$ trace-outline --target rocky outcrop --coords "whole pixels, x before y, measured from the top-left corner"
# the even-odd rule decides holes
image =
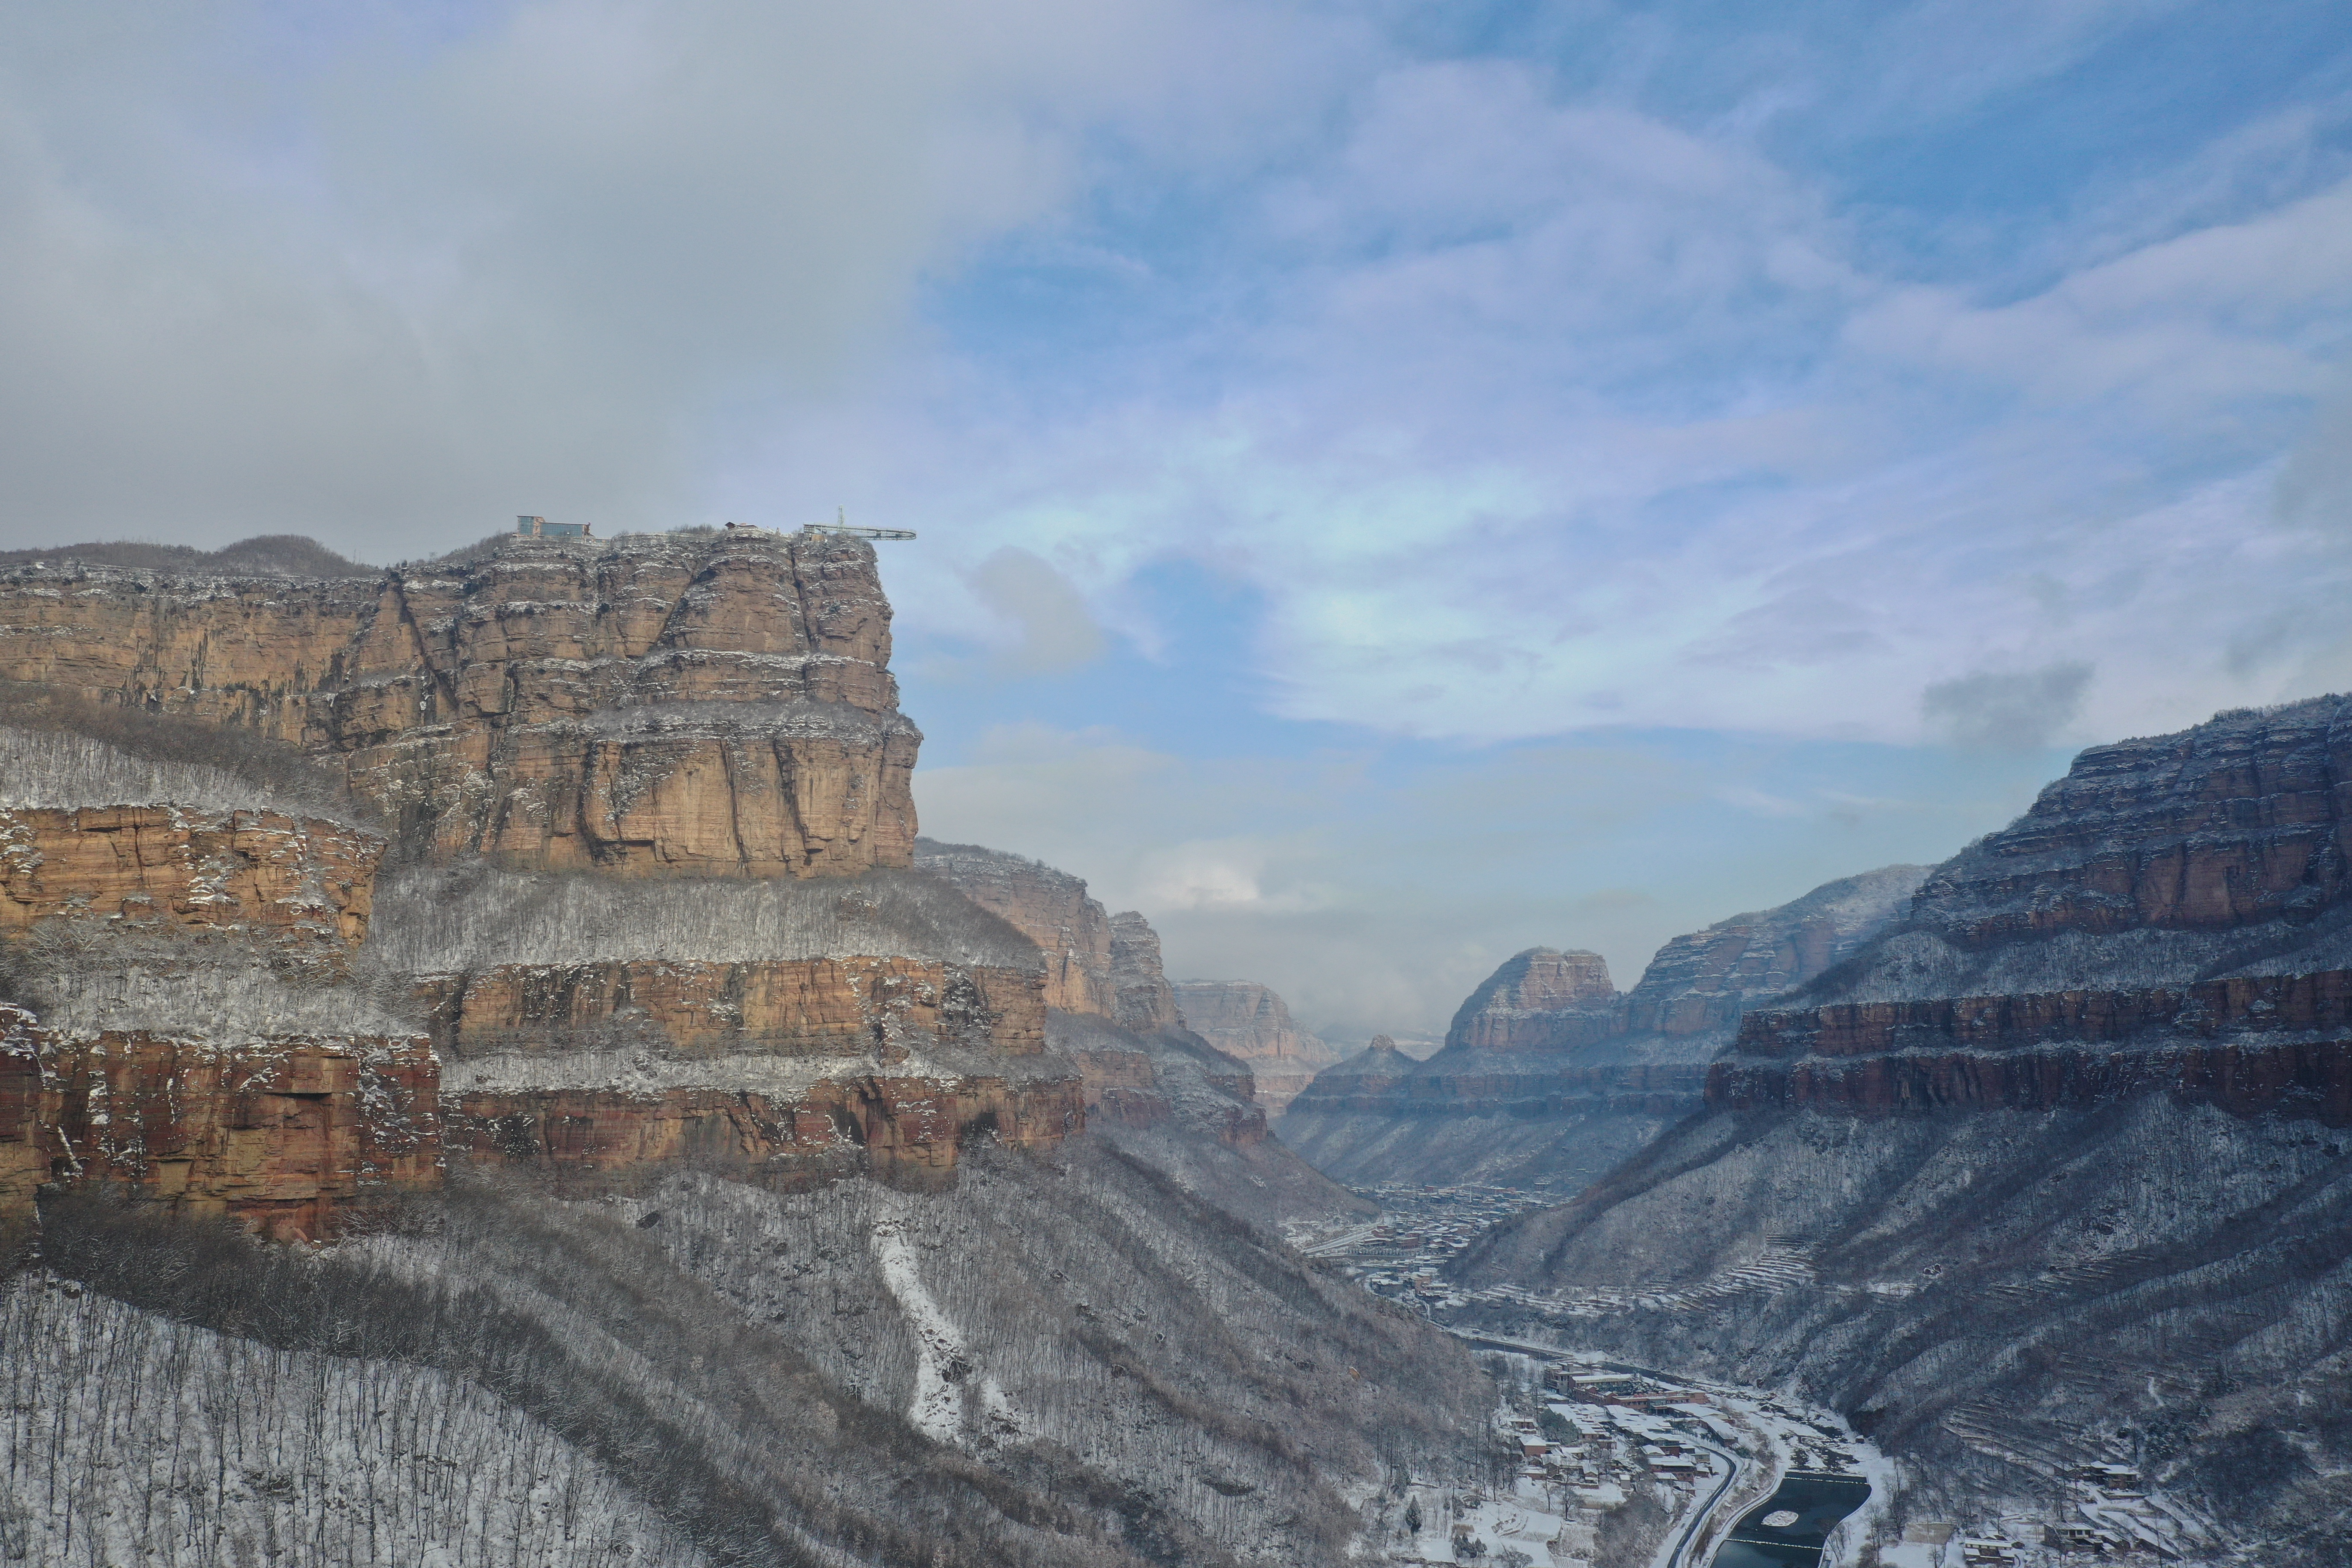
[[[240,933],[289,952],[341,954],[358,944],[367,933],[373,879],[386,845],[381,837],[330,821],[298,819],[275,811],[211,811],[168,805],[115,805],[78,809],[0,807],[0,934],[20,934],[39,921],[63,916],[89,917],[132,925],[160,924]]]
[[[1111,950],[1110,978],[1113,1004],[1110,1016],[1124,1028],[1148,1032],[1184,1027],[1176,1002],[1173,988],[1165,977],[1160,939],[1140,912],[1124,911],[1110,916]]]
[[[278,1038],[215,1045],[156,1035],[108,1032],[89,1037],[47,1037],[22,1011],[8,1009],[6,1032],[32,1046],[39,1075],[38,1179],[116,1193],[195,1215],[228,1215],[277,1237],[322,1238],[333,1233],[353,1206],[391,1193],[434,1188],[442,1176],[436,1060],[425,1038]]]
[[[173,576],[66,561],[0,570],[0,680],[34,683],[90,701],[145,707],[296,742],[343,767],[354,792],[398,821],[404,839],[442,856],[478,851],[523,867],[593,868],[627,876],[833,876],[909,863],[916,824],[908,783],[920,736],[899,714],[888,666],[889,616],[869,545],[841,536],[667,534],[597,542],[510,539],[462,559],[390,572],[375,581]]]
[[[2308,917],[2342,899],[2352,882],[2342,836],[2352,798],[2352,699],[2327,697],[2269,710],[2239,710],[2179,733],[2091,748],[2019,818],[1939,867],[1917,896],[1914,919],[1964,946],[2069,931],[2101,933],[2134,927],[2225,931],[2283,917]]]
[[[2352,972],[2244,976],[2182,987],[1857,1004],[1748,1016],[1736,1057],[1713,1064],[1706,1090],[1708,1105],[1736,1110],[1779,1108],[1877,1116],[1936,1111],[2078,1108],[2158,1092],[2189,1103],[2213,1103],[2235,1115],[2285,1114],[2340,1126],[2352,1122]]]
[[[976,1136],[1029,1151],[1050,1150],[1083,1125],[1086,1106],[1075,1076],[1021,1082],[992,1076],[950,1078],[870,1074],[818,1079],[797,1096],[777,1097],[753,1090],[678,1087],[651,1093],[604,1089],[463,1091],[454,1096],[447,1116],[449,1146],[477,1163],[522,1165],[572,1177],[655,1179],[663,1167],[682,1163],[741,1179],[784,1185],[866,1173],[898,1181],[937,1181],[953,1170],[962,1149]]]
[[[759,1055],[803,1058],[846,1058],[945,1045],[1026,1057],[1045,1049],[1045,1012],[1038,973],[895,957],[723,963],[652,961],[499,967],[419,979],[418,998],[429,1010],[436,1043],[454,1057],[496,1052],[641,1046],[690,1057]]]
[[[1256,1100],[1268,1116],[1278,1116],[1319,1071],[1341,1059],[1339,1052],[1295,1025],[1282,997],[1265,985],[1247,981],[1173,983],[1174,1002],[1187,1026],[1220,1050],[1250,1067]]]
[[[1660,949],[1625,1000],[1627,1035],[1719,1044],[1729,1038],[1751,1004],[1789,992],[1849,958],[1869,940],[1907,914],[1908,904],[1930,868],[1898,864],[1828,883],[1779,908],[1732,917],[1696,932],[1675,937]]]
[[[950,884],[978,905],[1009,922],[1036,944],[1045,957],[1045,999],[1047,1006],[1073,1013],[1110,1016],[1116,1006],[1111,984],[1111,936],[1109,918],[1103,905],[1088,896],[1085,880],[1032,860],[980,847],[917,840],[914,862],[916,868]]]
[[[1617,995],[1603,959],[1591,952],[1533,948],[1515,955],[1469,995],[1454,1016],[1446,1039],[1446,1048],[1492,1052],[1571,1050],[1622,1032]]]

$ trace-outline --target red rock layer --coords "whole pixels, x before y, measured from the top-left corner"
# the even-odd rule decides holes
[[[2352,805],[2352,700],[2330,696],[2273,712],[2224,714],[2189,731],[2090,749],[2015,822],[1939,867],[1917,894],[1913,916],[1965,945],[1980,946],[2025,936],[2068,931],[2106,932],[2138,927],[2220,931],[2276,917],[2315,913],[2352,889],[2343,830]]]
[[[42,1038],[30,1022],[42,1058],[41,1178],[118,1191],[193,1214],[232,1215],[273,1237],[320,1238],[332,1233],[342,1212],[373,1195],[437,1185],[442,1174],[436,1063],[425,1038],[286,1038],[227,1047],[205,1046],[150,1034],[106,1033],[85,1040]]]
[[[1950,1109],[2056,1110],[2158,1091],[2246,1115],[2269,1111],[2310,1116],[2338,1125],[2352,1121],[2352,972],[2334,971],[2300,975],[2244,976],[2173,987],[1852,1004],[1748,1016],[1734,1057],[1712,1064],[1706,1090],[1708,1104],[1734,1109],[1786,1107],[1874,1115]]]
[[[436,1043],[459,1057],[508,1049],[559,1048],[604,1030],[652,1031],[670,1048],[689,1056],[749,1054],[860,1058],[872,1049],[935,1042],[1024,1058],[1045,1049],[1045,1007],[1037,973],[903,958],[850,958],[723,963],[657,961],[614,962],[567,966],[501,966],[466,974],[425,977],[419,995],[430,1007]]]
[[[1077,1079],[1056,1079],[1021,1084],[989,1076],[944,1080],[871,1075],[817,1081],[803,1100],[787,1102],[752,1092],[684,1088],[645,1096],[607,1089],[467,1092],[455,1097],[446,1120],[449,1146],[479,1163],[530,1165],[563,1174],[614,1176],[665,1163],[686,1162],[751,1179],[788,1181],[868,1169],[887,1176],[943,1177],[971,1137],[986,1133],[1011,1146],[1045,1151],[1084,1125],[1085,1105]]]
[[[513,540],[465,564],[392,572],[373,583],[185,578],[70,563],[0,571],[0,680],[36,682],[78,696],[249,727],[341,760],[355,793],[381,804],[407,838],[443,854],[485,851],[520,865],[650,875],[829,876],[909,864],[916,823],[908,784],[920,735],[898,715],[889,658],[889,616],[870,546],[845,537],[660,535],[593,542]]]
[[[241,932],[283,947],[342,952],[361,942],[367,931],[375,870],[386,846],[380,837],[331,822],[299,819],[270,811],[204,811],[163,805],[118,805],[68,810],[0,806],[0,934],[19,933],[38,921],[63,915],[95,916],[132,924],[174,925]]]

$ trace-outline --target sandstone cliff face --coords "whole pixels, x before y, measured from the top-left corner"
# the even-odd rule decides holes
[[[974,902],[1013,925],[1037,945],[1046,958],[1045,1005],[1066,1012],[1110,1016],[1116,1004],[1111,984],[1111,936],[1109,918],[1102,903],[1087,896],[1085,880],[1038,863],[980,847],[918,840],[914,861],[916,868],[950,884]]]
[[[2272,711],[2230,713],[2180,733],[2091,748],[2019,820],[1940,866],[1918,893],[1914,917],[1965,947],[2063,931],[2106,932],[2135,927],[2228,930],[2278,917],[2308,916],[2343,898],[2348,880],[2341,826],[2352,802],[2352,700],[2329,696]]]
[[[1621,1031],[1616,994],[1604,960],[1590,952],[1532,948],[1512,957],[1474,992],[1454,1016],[1445,1047],[1482,1051],[1559,1051],[1591,1044]]]
[[[1192,981],[1173,983],[1174,1002],[1187,1026],[1220,1050],[1250,1067],[1257,1100],[1268,1116],[1278,1116],[1319,1071],[1340,1059],[1339,1054],[1319,1038],[1297,1027],[1282,997],[1266,986],[1248,981],[1219,982]]]
[[[629,876],[830,876],[909,863],[915,823],[908,782],[920,736],[899,714],[888,664],[888,615],[868,545],[844,537],[662,534],[598,542],[512,539],[469,561],[391,572],[376,582],[185,578],[70,563],[0,570],[0,680],[32,682],[82,697],[247,727],[333,758],[414,843],[443,856],[480,851],[522,866],[600,868]]]
[[[1735,1057],[1713,1064],[1706,1089],[1707,1103],[1730,1109],[1786,1108],[1868,1115],[2000,1109],[2035,1110],[2089,1106],[2148,1094],[2167,1094],[2182,1103],[2212,1103],[2235,1115],[2280,1114],[2340,1126],[2352,1121],[2352,973],[2335,971],[2311,974],[2244,976],[2182,987],[1855,1004],[1748,1016]]]
[[[1075,1076],[1019,1082],[996,1076],[903,1076],[869,1072],[815,1079],[795,1095],[775,1096],[755,1090],[680,1087],[648,1092],[596,1089],[467,1089],[455,1094],[447,1116],[449,1147],[478,1164],[512,1164],[551,1171],[561,1175],[656,1179],[664,1167],[683,1163],[742,1179],[788,1186],[863,1173],[902,1181],[936,1181],[951,1172],[971,1139],[987,1134],[1007,1147],[1050,1150],[1084,1125],[1086,1103]]]
[[[1038,973],[897,957],[722,963],[653,961],[500,967],[418,980],[418,999],[428,1008],[436,1044],[456,1057],[503,1051],[640,1045],[690,1058],[759,1054],[801,1058],[857,1058],[871,1052],[904,1056],[909,1042],[990,1050],[1008,1056],[1033,1056],[1045,1049],[1045,1013]]]
[[[1164,975],[1160,939],[1140,912],[1124,911],[1110,916],[1112,1018],[1124,1027],[1142,1032],[1184,1027],[1177,1006],[1173,988]]]
[[[87,1037],[58,1037],[40,1030],[30,1016],[12,1007],[0,1023],[16,1047],[11,1063],[34,1062],[37,1111],[33,1127],[18,1121],[17,1178],[110,1190],[196,1215],[229,1215],[274,1237],[324,1238],[351,1206],[373,1195],[436,1186],[442,1175],[436,1062],[425,1038],[278,1038],[215,1046],[157,1035],[107,1032]]]
[[[0,935],[21,933],[38,921],[68,915],[136,924],[163,924],[247,934],[289,951],[341,954],[366,935],[373,879],[386,845],[381,837],[331,822],[297,819],[274,811],[210,811],[169,805],[108,805],[69,810],[0,806]]]

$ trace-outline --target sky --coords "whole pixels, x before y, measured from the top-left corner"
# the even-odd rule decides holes
[[[1594,948],[1625,985],[1665,938],[1890,861],[1935,862],[2015,816],[2081,747],[2352,684],[2352,36],[2337,0],[1970,0],[1783,5],[1135,0],[551,3],[0,5],[0,546],[127,537],[205,545],[295,531],[373,563],[436,554],[536,512],[599,531],[832,518],[918,531],[883,551],[907,710],[928,733],[916,793],[928,833],[1042,857],[1154,920],[1177,974],[1264,980],[1334,1040],[1433,1034],[1496,962],[1530,944]]]

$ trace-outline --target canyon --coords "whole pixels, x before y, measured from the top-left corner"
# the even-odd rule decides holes
[[[1591,1349],[1805,1391],[1843,1413],[1908,1467],[1903,1516],[2068,1518],[2071,1479],[2087,1464],[2125,1463],[2245,1561],[2331,1561],[2345,1549],[2333,1482],[2352,1448],[2332,1415],[2348,1390],[2352,1081],[2341,795],[2347,700],[2330,697],[2088,751],[2018,819],[1928,873],[1900,916],[1842,958],[1744,1013],[1690,1112],[1564,1203],[1500,1223],[1448,1266],[1472,1321],[1547,1329]]]
[[[1440,1050],[1421,1063],[1380,1047],[1323,1071],[1287,1105],[1278,1125],[1283,1139],[1327,1174],[1355,1186],[1384,1180],[1419,1184],[1488,1183],[1570,1195],[1705,1103],[1711,1059],[1731,1041],[1748,1005],[1780,995],[1850,960],[1900,915],[1927,868],[1900,865],[1834,881],[1778,908],[1735,916],[1665,943],[1630,992],[1618,993],[1599,954],[1537,947],[1510,957],[1458,1009]]]

